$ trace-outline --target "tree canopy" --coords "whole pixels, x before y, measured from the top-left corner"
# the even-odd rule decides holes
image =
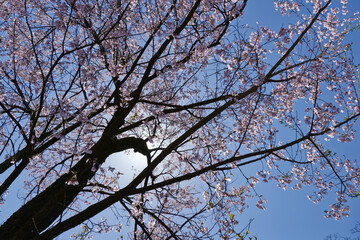
[[[50,0],[14,0],[0,2],[0,172],[1,176],[0,203],[4,209],[10,203],[6,196],[16,180],[23,177],[24,204],[0,225],[0,236],[5,239],[51,239],[81,224],[84,230],[76,236],[81,239],[96,232],[129,230],[121,227],[129,223],[133,226],[127,236],[136,239],[240,239],[249,234],[236,219],[244,210],[250,198],[256,199],[258,208],[265,209],[266,197],[256,193],[256,184],[261,181],[296,190],[311,185],[315,190],[310,200],[318,203],[331,191],[336,192],[337,197],[324,216],[339,219],[350,214],[346,199],[359,196],[360,169],[355,161],[336,154],[330,147],[333,140],[348,143],[355,138],[357,121],[360,114],[358,65],[353,61],[352,46],[347,39],[347,35],[359,27],[359,15],[347,10],[347,0],[274,0],[274,6],[284,23],[275,28],[264,25],[246,23],[248,0]],[[146,156],[147,166],[126,186],[121,185],[121,170],[102,165],[112,153],[132,150]],[[111,207],[119,212],[115,222],[93,222],[92,217]],[[243,171],[247,165],[255,165],[257,170],[253,172]]]

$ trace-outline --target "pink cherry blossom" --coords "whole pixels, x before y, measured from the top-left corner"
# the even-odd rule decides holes
[[[284,20],[284,24],[274,27],[261,21],[261,17],[246,11],[250,1],[243,0],[145,1],[46,0],[28,1],[17,0],[0,2],[0,173],[3,180],[0,186],[0,206],[6,208],[11,201],[6,193],[20,191],[26,200],[0,227],[0,236],[5,239],[21,239],[30,238],[53,239],[72,228],[81,225],[74,237],[88,237],[113,231],[140,239],[235,239],[249,234],[240,217],[250,206],[266,210],[267,199],[258,190],[258,184],[265,183],[285,189],[299,190],[308,186],[314,193],[307,197],[316,204],[326,198],[334,201],[326,211],[325,216],[340,219],[349,215],[350,209],[346,199],[356,196],[360,186],[360,169],[354,160],[333,152],[332,144],[350,144],[357,136],[358,119],[360,115],[359,101],[358,68],[348,36],[357,29],[360,15],[347,8],[348,1],[312,0],[273,0],[275,12],[268,11]],[[146,168],[135,171],[130,181],[125,183],[123,169],[105,165],[107,158],[117,152],[138,153],[146,157]],[[114,217],[105,219],[105,209],[113,210]],[[256,24],[247,21],[247,14],[259,20]],[[24,185],[17,190],[18,183]]]

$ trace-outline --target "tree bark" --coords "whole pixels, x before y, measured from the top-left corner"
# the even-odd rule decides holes
[[[110,154],[132,148],[136,151],[148,156],[148,150],[143,139],[133,137],[129,137],[117,140],[112,139],[108,140],[104,140],[100,139],[98,143],[93,146],[93,153],[86,155],[67,173],[63,175],[42,192],[23,206],[8,219],[5,223],[0,226],[0,236],[4,239],[31,239],[37,236],[54,222],[74,200],[76,197],[86,185],[89,180],[94,176],[96,172],[93,168],[95,163],[96,167],[100,166]],[[67,183],[75,174],[78,182],[77,186]]]

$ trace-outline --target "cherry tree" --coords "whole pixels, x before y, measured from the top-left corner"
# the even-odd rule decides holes
[[[136,239],[220,239],[243,238],[248,233],[237,220],[250,199],[256,199],[256,208],[265,209],[266,198],[256,192],[256,184],[261,181],[296,190],[312,185],[317,191],[309,199],[318,203],[332,190],[338,196],[326,212],[326,216],[338,219],[348,215],[347,198],[359,195],[360,169],[353,160],[341,157],[330,149],[334,140],[347,143],[354,139],[356,122],[360,114],[358,69],[352,58],[352,49],[346,38],[349,33],[356,30],[360,18],[348,10],[346,0],[274,0],[274,7],[287,23],[275,28],[259,24],[251,25],[246,23],[247,0],[196,0],[192,1],[134,0],[29,0],[13,0],[0,2],[0,142],[1,204],[4,209],[8,203],[7,195],[18,178],[23,176],[24,204],[0,225],[0,236],[5,239],[51,239],[76,226],[82,226],[83,231],[74,235],[80,239],[97,232],[120,231],[130,221],[133,227],[129,235]],[[148,164],[125,187],[121,185],[121,170],[102,165],[112,153],[132,150],[145,156]],[[115,222],[95,221],[93,217],[111,207],[120,213]],[[247,164],[256,166],[256,172],[243,171]]]

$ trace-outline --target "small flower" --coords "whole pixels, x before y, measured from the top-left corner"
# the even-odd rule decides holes
[[[76,174],[74,174],[66,183],[67,185],[76,186],[74,185],[79,185],[79,182],[78,182]]]
[[[357,105],[354,109],[357,114],[360,113],[360,107],[358,106]]]
[[[92,150],[90,149],[88,149],[83,152],[90,155],[92,152]]]
[[[97,163],[95,162],[93,162],[91,170],[92,172],[96,172],[98,168],[97,167]]]
[[[309,116],[305,116],[304,119],[305,123],[309,125],[311,124],[310,117]]]

